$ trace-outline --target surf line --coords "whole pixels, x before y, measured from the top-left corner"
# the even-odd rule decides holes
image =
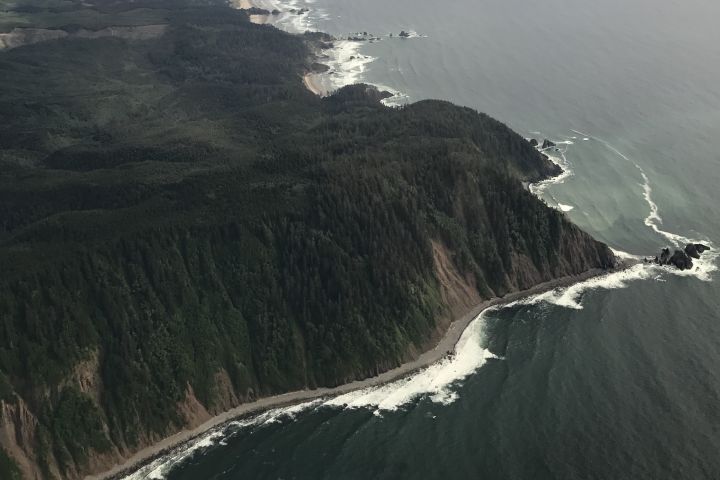
[[[663,223],[662,217],[659,214],[659,210],[658,205],[652,200],[652,188],[650,184],[649,178],[642,166],[628,157],[607,141],[593,135],[576,130],[571,131],[594,140],[600,143],[612,152],[635,167],[643,178],[643,182],[641,185],[643,189],[643,197],[651,210],[648,215],[644,220],[644,224],[669,241],[676,247],[684,246],[681,244],[704,242],[710,243],[708,239],[698,240],[691,239],[681,235],[666,231],[660,228]]]
[[[570,130],[575,133],[598,142],[619,157],[634,166],[640,174],[643,180],[642,186],[642,195],[649,208],[649,212],[644,221],[645,225],[670,242],[674,247],[681,248],[690,243],[704,243],[711,247],[710,253],[701,260],[696,260],[697,267],[691,271],[673,271],[675,275],[686,276],[692,275],[703,281],[711,281],[710,274],[717,269],[714,261],[718,256],[717,248],[709,238],[694,239],[665,230],[660,226],[664,224],[658,206],[652,198],[652,189],[649,178],[642,166],[624,154],[609,142],[596,136],[577,130]]]

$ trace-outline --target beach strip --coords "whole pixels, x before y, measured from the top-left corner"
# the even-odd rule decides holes
[[[303,76],[303,82],[306,88],[314,94],[323,97],[328,95],[327,91],[322,85],[320,77],[323,74],[313,73],[308,73]]]
[[[275,6],[272,4],[266,4],[263,2],[256,0],[231,0],[231,3],[234,8],[245,10],[257,8],[266,10],[270,12],[274,10]],[[271,23],[271,19],[272,15],[253,14],[248,16],[252,23],[261,25]]]

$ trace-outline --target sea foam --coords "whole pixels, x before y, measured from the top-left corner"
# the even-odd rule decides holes
[[[458,398],[455,388],[458,382],[470,375],[486,363],[489,359],[498,358],[483,346],[485,341],[486,316],[493,308],[484,311],[473,320],[463,333],[456,346],[455,353],[405,378],[380,386],[367,388],[328,399],[319,399],[288,407],[272,409],[258,415],[230,422],[208,432],[166,454],[128,476],[124,480],[164,480],[171,470],[182,465],[187,460],[213,447],[224,444],[237,430],[249,428],[263,428],[270,425],[295,419],[299,414],[319,408],[370,409],[379,416],[384,412],[395,411],[423,396],[427,396],[433,402],[445,405],[452,403]]]
[[[271,409],[258,415],[236,420],[210,430],[196,438],[177,447],[124,478],[123,480],[164,480],[173,469],[178,467],[195,455],[203,452],[213,447],[225,444],[232,434],[240,429],[255,427],[262,427],[285,421],[294,420],[299,414],[314,408],[322,404],[323,400],[319,399],[287,407]]]
[[[615,154],[635,167],[640,174],[643,181],[640,185],[642,196],[649,208],[649,212],[643,223],[678,249],[690,243],[703,243],[712,249],[705,252],[700,259],[693,259],[693,268],[688,270],[681,270],[670,267],[662,268],[663,272],[678,276],[691,276],[703,281],[712,281],[712,273],[717,270],[717,258],[719,254],[713,242],[706,238],[698,239],[688,237],[662,229],[663,221],[659,212],[659,208],[652,198],[652,187],[648,176],[642,166],[624,154],[606,140],[573,129],[573,132],[599,142]]]
[[[563,150],[558,151],[560,152],[549,153],[545,153],[551,161],[562,168],[562,174],[528,185],[531,193],[540,198],[549,186],[565,183],[564,182],[573,175],[573,171],[569,162]]]
[[[491,359],[499,358],[484,347],[485,337],[486,315],[493,309],[487,309],[480,314],[464,331],[456,346],[455,353],[408,377],[383,385],[353,392],[330,399],[323,405],[347,408],[369,408],[379,415],[386,411],[395,411],[421,397],[427,397],[433,402],[445,405],[452,403],[458,398],[455,388],[456,384],[470,375]]]
[[[365,42],[345,39],[339,39],[333,42],[333,47],[324,51],[325,58],[320,61],[329,67],[328,71],[318,75],[324,91],[329,94],[345,86],[363,82],[368,66],[377,59],[361,52]],[[281,11],[279,15],[270,17],[268,22],[276,27],[291,33],[300,33],[317,30],[317,22],[331,18],[328,12],[321,8],[315,7],[315,0],[253,0],[254,4],[269,11],[276,10]],[[380,90],[388,92],[392,95],[381,102],[388,106],[400,106],[408,102],[409,96],[391,87],[380,84],[372,84]],[[406,39],[421,38],[428,37],[410,30]],[[308,9],[305,13],[299,15],[290,12],[293,10],[298,11],[302,9]],[[389,35],[384,37],[374,37],[375,40],[388,39]]]

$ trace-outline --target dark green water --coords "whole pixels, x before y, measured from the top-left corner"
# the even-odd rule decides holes
[[[720,479],[720,296],[714,255],[689,274],[678,275],[653,267],[644,267],[483,315],[465,334],[456,356],[406,381],[336,399],[272,412],[233,424],[135,474],[132,478],[203,479],[393,479],[397,478],[566,479]],[[443,98],[487,112],[527,136],[565,141],[561,160],[572,175],[540,192],[550,205],[563,207],[574,222],[620,251],[647,256],[685,237],[720,245],[720,28],[720,4],[711,1],[627,0],[549,0],[542,2],[511,0],[458,0],[440,3],[427,0],[315,0],[308,21],[318,29],[341,35],[361,30],[383,35],[403,29],[419,33],[418,39],[387,39],[360,47],[346,46],[342,56],[367,55],[347,64],[331,80],[338,84],[359,79],[389,87],[406,95],[398,101]]]

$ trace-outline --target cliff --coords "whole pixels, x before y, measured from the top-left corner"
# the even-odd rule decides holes
[[[0,445],[28,478],[75,478],[101,470],[143,446],[245,401],[300,388],[337,385],[395,367],[431,344],[452,317],[480,300],[533,286],[541,281],[614,265],[612,253],[526,191],[521,184],[556,174],[558,169],[507,126],[473,110],[430,100],[395,110],[382,106],[378,92],[364,85],[349,87],[322,101],[302,88],[301,77],[311,64],[312,37],[297,37],[248,22],[246,14],[222,7],[154,2],[97,7],[108,22],[116,15],[139,11],[155,24],[158,16],[138,7],[162,10],[164,36],[148,38],[71,38],[28,45],[1,52],[0,107],[0,307]]]

